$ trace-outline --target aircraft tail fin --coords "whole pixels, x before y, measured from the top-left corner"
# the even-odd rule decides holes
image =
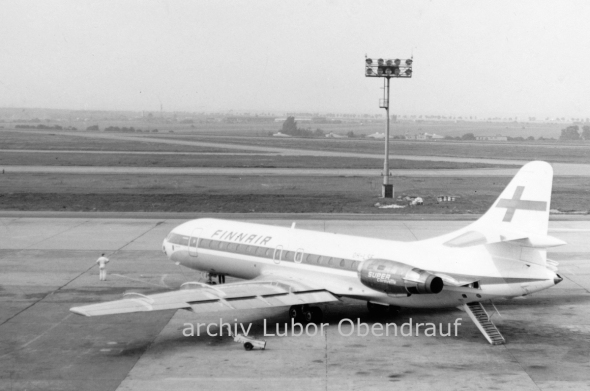
[[[487,244],[502,243],[524,247],[540,255],[541,263],[545,263],[546,253],[544,249],[567,244],[559,239],[547,235],[552,184],[553,171],[551,166],[546,162],[534,161],[523,166],[487,212],[478,220],[469,226],[454,233],[440,237],[444,245],[451,247],[468,247]]]
[[[529,234],[543,236],[547,235],[551,195],[552,189],[553,170],[549,163],[541,161],[534,161],[524,165],[504,190],[488,211],[477,221],[477,225],[496,227],[501,230],[514,231],[521,231]]]

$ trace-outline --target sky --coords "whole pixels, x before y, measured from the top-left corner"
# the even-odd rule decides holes
[[[364,76],[364,57],[414,58],[413,78],[391,80],[391,113],[404,114],[500,116],[549,116],[590,117],[590,1],[507,1],[395,1],[316,0],[312,1],[255,0],[131,1],[20,1],[4,0],[0,14],[0,107],[51,108],[99,110],[175,111],[292,112],[383,113],[378,104],[382,94],[383,80]]]

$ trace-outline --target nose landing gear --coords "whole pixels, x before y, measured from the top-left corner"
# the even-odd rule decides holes
[[[224,284],[225,282],[225,275],[223,274],[210,273],[206,273],[207,279],[207,284],[211,285],[220,284]],[[213,280],[216,276],[218,280],[218,282],[216,282]]]
[[[213,279],[216,275],[211,273],[207,273],[207,281],[206,283],[210,285],[214,285],[217,284]]]

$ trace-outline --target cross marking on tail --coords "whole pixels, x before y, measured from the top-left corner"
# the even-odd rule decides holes
[[[521,200],[522,195],[525,188],[524,186],[517,186],[512,199],[500,199],[495,207],[503,208],[507,209],[506,213],[503,219],[503,222],[511,222],[515,212],[518,209],[524,210],[541,211],[545,211],[547,207],[547,202],[541,201]]]

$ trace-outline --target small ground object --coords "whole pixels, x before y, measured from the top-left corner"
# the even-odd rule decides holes
[[[416,197],[410,202],[410,206],[424,205],[423,204],[423,199],[420,197]]]
[[[437,198],[437,202],[453,202],[455,201],[457,197],[455,196],[446,196],[442,195],[444,196],[438,196]]]
[[[266,341],[257,339],[252,337],[241,335],[243,334],[238,334],[234,336],[234,341],[239,343],[243,343],[244,349],[248,351],[249,351],[255,348],[262,350],[265,350],[266,342]]]

